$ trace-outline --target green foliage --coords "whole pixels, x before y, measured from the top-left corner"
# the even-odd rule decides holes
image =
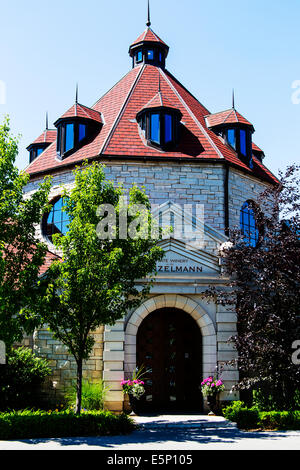
[[[300,390],[296,390],[295,397],[294,395],[295,408],[296,410],[300,410]]]
[[[29,348],[20,348],[10,350],[7,359],[7,364],[1,368],[0,383],[0,408],[23,408],[27,406],[33,406],[39,387],[43,382],[47,376],[51,375],[51,370],[46,360],[36,357]]]
[[[0,128],[0,339],[5,342],[8,349],[16,341],[21,341],[25,329],[27,333],[31,332],[38,323],[38,318],[33,315],[30,307],[35,306],[38,294],[37,281],[40,269],[44,262],[47,246],[37,240],[35,234],[35,224],[39,223],[44,212],[48,206],[48,196],[51,184],[49,178],[42,183],[37,191],[29,198],[24,198],[23,191],[29,180],[29,175],[23,172],[19,172],[15,165],[16,157],[18,153],[18,140],[10,135],[9,119],[6,118]]]
[[[253,390],[253,405],[259,409],[259,411],[272,411],[278,409],[277,407],[276,400],[273,395],[269,394],[261,389],[257,390]]]
[[[259,429],[286,430],[300,430],[300,411],[260,411],[255,407],[247,408],[243,402],[239,401],[235,401],[230,405],[223,409],[223,414],[225,418],[233,422],[237,423],[238,427],[242,429],[254,429],[261,428]]]
[[[285,430],[300,430],[300,411],[272,411],[270,412],[261,412],[259,415],[259,420],[258,424],[264,429]]]
[[[223,410],[223,414],[225,418],[236,423],[239,428],[246,429],[250,429],[257,428],[257,424],[259,419],[259,412],[256,407],[250,408],[246,408],[243,402],[239,401],[235,401],[224,409]]]
[[[105,386],[102,380],[96,383],[92,383],[87,380],[82,380],[82,408],[88,410],[102,410],[104,406],[105,396],[108,391],[108,387]],[[75,383],[65,396],[67,404],[74,409],[76,403],[77,391],[76,385]]]
[[[253,390],[253,405],[261,411],[266,411],[264,412],[273,411],[280,411],[282,404],[282,397],[280,396],[280,392],[271,394],[269,393],[268,389]],[[294,395],[290,402],[285,404],[285,411],[292,411],[295,409],[300,409],[300,393],[298,389]]]
[[[86,165],[75,170],[75,184],[72,190],[64,193],[67,203],[66,208],[70,221],[67,235],[53,237],[54,242],[62,253],[62,262],[53,262],[47,274],[47,278],[41,281],[40,285],[45,287],[45,294],[36,309],[42,314],[44,323],[48,324],[55,337],[66,346],[77,362],[77,409],[80,413],[82,365],[83,360],[87,360],[91,352],[94,342],[90,333],[94,331],[101,325],[112,325],[124,316],[127,311],[138,307],[150,290],[155,273],[157,261],[162,260],[163,252],[157,245],[157,240],[143,236],[151,230],[151,217],[149,200],[145,193],[135,186],[129,191],[128,204],[128,225],[140,227],[141,237],[122,237],[117,223],[113,220],[107,232],[107,238],[98,238],[99,227],[105,223],[106,215],[99,208],[109,203],[115,210],[118,220],[124,209],[123,204],[124,190],[120,187],[115,188],[112,182],[106,181],[102,164]],[[146,214],[132,213],[137,206],[143,204],[146,208]],[[147,278],[149,282],[137,286],[136,280]]]
[[[75,414],[69,410],[61,412],[24,410],[19,412],[4,413],[0,414],[0,440],[43,438],[73,437],[84,436],[99,436],[125,434],[132,432],[135,428],[133,421],[126,414],[116,415],[107,411],[94,411],[84,412],[80,415]]]

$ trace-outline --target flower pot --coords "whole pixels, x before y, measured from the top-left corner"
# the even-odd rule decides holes
[[[207,402],[210,412],[210,414],[215,414],[217,409],[217,394],[207,395]]]
[[[139,415],[140,411],[140,401],[136,398],[133,395],[129,394],[129,400],[132,411],[135,415]]]

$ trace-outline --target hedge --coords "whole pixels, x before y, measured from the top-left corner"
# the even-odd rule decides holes
[[[280,411],[282,412],[274,411],[269,412],[260,412],[259,426],[265,429],[288,430],[300,430],[300,411]]]
[[[134,423],[126,414],[116,415],[108,411],[92,411],[82,412],[79,416],[69,410],[60,412],[52,411],[40,411],[24,410],[0,414],[0,440],[43,438],[76,437],[97,436],[127,434],[131,432],[136,428]]]
[[[225,418],[236,423],[239,428],[243,429],[247,429],[280,430],[300,430],[300,411],[275,411],[261,412],[256,407],[248,408],[240,401],[236,401],[222,410]]]

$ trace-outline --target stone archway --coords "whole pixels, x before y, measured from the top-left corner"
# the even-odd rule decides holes
[[[201,331],[202,337],[202,372],[204,376],[212,374],[217,364],[217,340],[215,327],[213,321],[202,305],[187,297],[180,295],[160,295],[149,299],[145,302],[127,318],[125,326],[124,365],[124,372],[129,377],[136,368],[136,340],[139,327],[145,318],[152,312],[165,308],[174,308],[186,312],[194,319]]]

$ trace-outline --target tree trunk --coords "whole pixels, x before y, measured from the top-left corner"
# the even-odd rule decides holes
[[[77,376],[76,393],[77,391],[76,400],[76,414],[78,414],[79,415],[81,411],[82,391],[82,366],[83,362],[81,358],[77,360]]]

